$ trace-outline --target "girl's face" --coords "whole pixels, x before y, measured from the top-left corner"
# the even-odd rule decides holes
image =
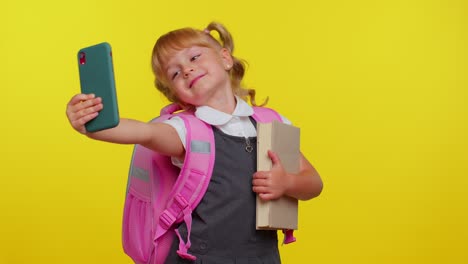
[[[206,47],[195,46],[183,49],[175,52],[173,56],[167,62],[164,73],[169,85],[174,91],[181,102],[195,106],[206,105],[210,105],[210,102],[218,97],[226,96],[226,93],[232,93],[230,76],[228,71],[232,66],[232,58],[228,50],[224,49],[217,50]]]

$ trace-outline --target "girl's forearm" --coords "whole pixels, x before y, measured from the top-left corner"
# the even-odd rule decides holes
[[[139,144],[144,146],[147,148],[165,155],[182,158],[184,156],[185,150],[175,129],[169,125],[161,122],[147,123],[130,119],[120,119],[118,126],[109,129],[85,134],[92,139],[114,143],[123,144]]]
[[[289,185],[286,190],[285,194],[291,197],[301,200],[308,200],[318,196],[321,192],[323,188],[323,184],[320,176],[316,169],[312,165],[302,154],[301,157],[300,172],[297,174],[288,174],[289,180]]]
[[[118,125],[116,127],[108,129],[90,133],[90,132],[86,133],[87,137],[97,140],[104,141],[113,143],[126,144],[139,144],[143,143],[145,139],[144,132],[146,124],[142,122],[134,120],[121,118]]]
[[[298,174],[290,175],[289,176],[291,180],[290,186],[286,192],[286,195],[293,197],[300,200],[308,200],[318,196],[321,192],[323,188],[323,184],[320,177],[315,170],[311,172],[309,171],[305,171]]]

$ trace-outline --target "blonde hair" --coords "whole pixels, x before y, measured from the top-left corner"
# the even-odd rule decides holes
[[[234,45],[232,37],[228,30],[222,24],[215,22],[211,22],[204,30],[200,30],[192,28],[184,28],[171,31],[161,36],[157,41],[154,46],[152,54],[152,69],[155,76],[155,86],[169,101],[177,103],[186,108],[190,106],[179,100],[173,90],[168,83],[164,70],[164,65],[174,52],[194,46],[198,46],[210,48],[218,50],[224,48],[228,50],[233,60],[232,68],[229,70],[232,87],[234,94],[246,100],[249,98],[252,105],[257,105],[255,101],[255,90],[242,87],[241,84],[245,71],[245,62],[232,55],[234,50]],[[216,31],[219,36],[219,40],[213,37],[209,32]],[[266,105],[268,97],[261,106]]]

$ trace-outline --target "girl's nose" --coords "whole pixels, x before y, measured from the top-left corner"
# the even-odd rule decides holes
[[[195,70],[191,67],[186,67],[184,70],[184,77],[187,77]]]

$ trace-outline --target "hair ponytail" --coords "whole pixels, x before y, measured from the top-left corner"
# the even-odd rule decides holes
[[[244,99],[248,97],[251,104],[255,106],[257,105],[255,101],[255,89],[247,89],[242,87],[241,83],[245,73],[245,68],[246,62],[238,58],[233,55],[234,49],[234,44],[233,39],[231,35],[227,29],[221,24],[216,22],[212,22],[206,27],[205,32],[208,33],[212,38],[213,36],[209,33],[212,31],[217,31],[219,38],[219,42],[223,48],[225,48],[229,51],[231,55],[233,60],[233,64],[230,70],[231,79],[231,83],[235,94],[239,96]],[[266,105],[268,98],[260,105],[261,106]]]

